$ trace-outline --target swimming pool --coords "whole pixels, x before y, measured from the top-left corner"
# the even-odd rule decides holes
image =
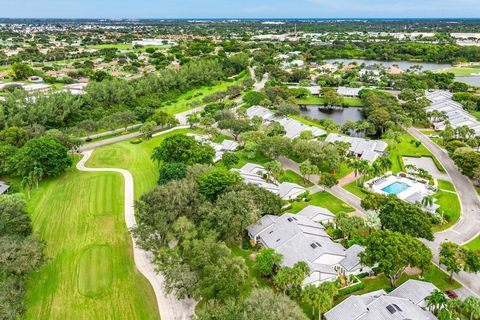
[[[385,193],[394,194],[396,195],[409,188],[411,187],[405,183],[399,182],[398,181],[391,184],[386,187],[382,188],[381,190],[385,192]]]

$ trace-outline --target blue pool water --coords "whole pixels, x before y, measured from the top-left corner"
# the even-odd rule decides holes
[[[395,182],[384,188],[381,190],[383,191],[390,194],[398,194],[405,190],[409,188],[410,186],[404,183],[400,182]]]

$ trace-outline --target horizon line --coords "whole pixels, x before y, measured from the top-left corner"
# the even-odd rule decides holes
[[[53,20],[57,19],[70,20],[172,20],[170,21],[179,20],[205,20],[203,21],[212,20],[256,20],[260,21],[277,20],[283,21],[292,20],[366,20],[480,20],[480,16],[478,17],[348,17],[333,17],[329,18],[313,17],[216,17],[202,18],[196,17],[174,18],[141,18],[139,17],[135,18],[117,17],[119,18],[109,17],[36,17],[0,17],[0,20],[27,20],[31,19],[46,20]]]

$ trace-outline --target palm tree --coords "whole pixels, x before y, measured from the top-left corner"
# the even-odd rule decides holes
[[[334,297],[338,294],[338,289],[336,283],[332,282],[322,282],[318,287],[319,293],[317,297],[317,302],[319,313],[319,320],[322,320],[322,315],[333,307]]]
[[[469,296],[463,301],[462,305],[462,309],[469,315],[469,319],[471,320],[478,319],[480,318],[480,299],[478,298],[473,296]]]
[[[377,162],[378,162],[381,169],[385,172],[391,169],[393,164],[391,160],[387,156],[383,156],[374,161]]]
[[[428,207],[427,208],[432,206],[434,201],[434,198],[432,196],[428,195],[429,196],[425,196],[422,200],[422,202],[421,202],[424,207]]]
[[[431,312],[432,311],[435,314],[439,313],[438,312],[448,301],[447,297],[440,291],[439,290],[435,290],[428,296],[425,299],[427,303],[427,306]]]
[[[311,285],[307,285],[302,291],[302,301],[311,307],[312,311],[312,318],[314,317],[315,313],[315,309],[317,305],[317,300],[318,302],[320,298],[319,295],[320,293],[317,286]]]

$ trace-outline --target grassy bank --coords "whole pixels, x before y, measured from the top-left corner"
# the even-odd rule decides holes
[[[302,105],[317,105],[322,106],[326,104],[325,99],[321,97],[308,97],[301,99],[297,99],[297,104]],[[363,106],[363,102],[358,98],[354,98],[344,97],[343,100],[343,106],[348,107],[361,107]]]

